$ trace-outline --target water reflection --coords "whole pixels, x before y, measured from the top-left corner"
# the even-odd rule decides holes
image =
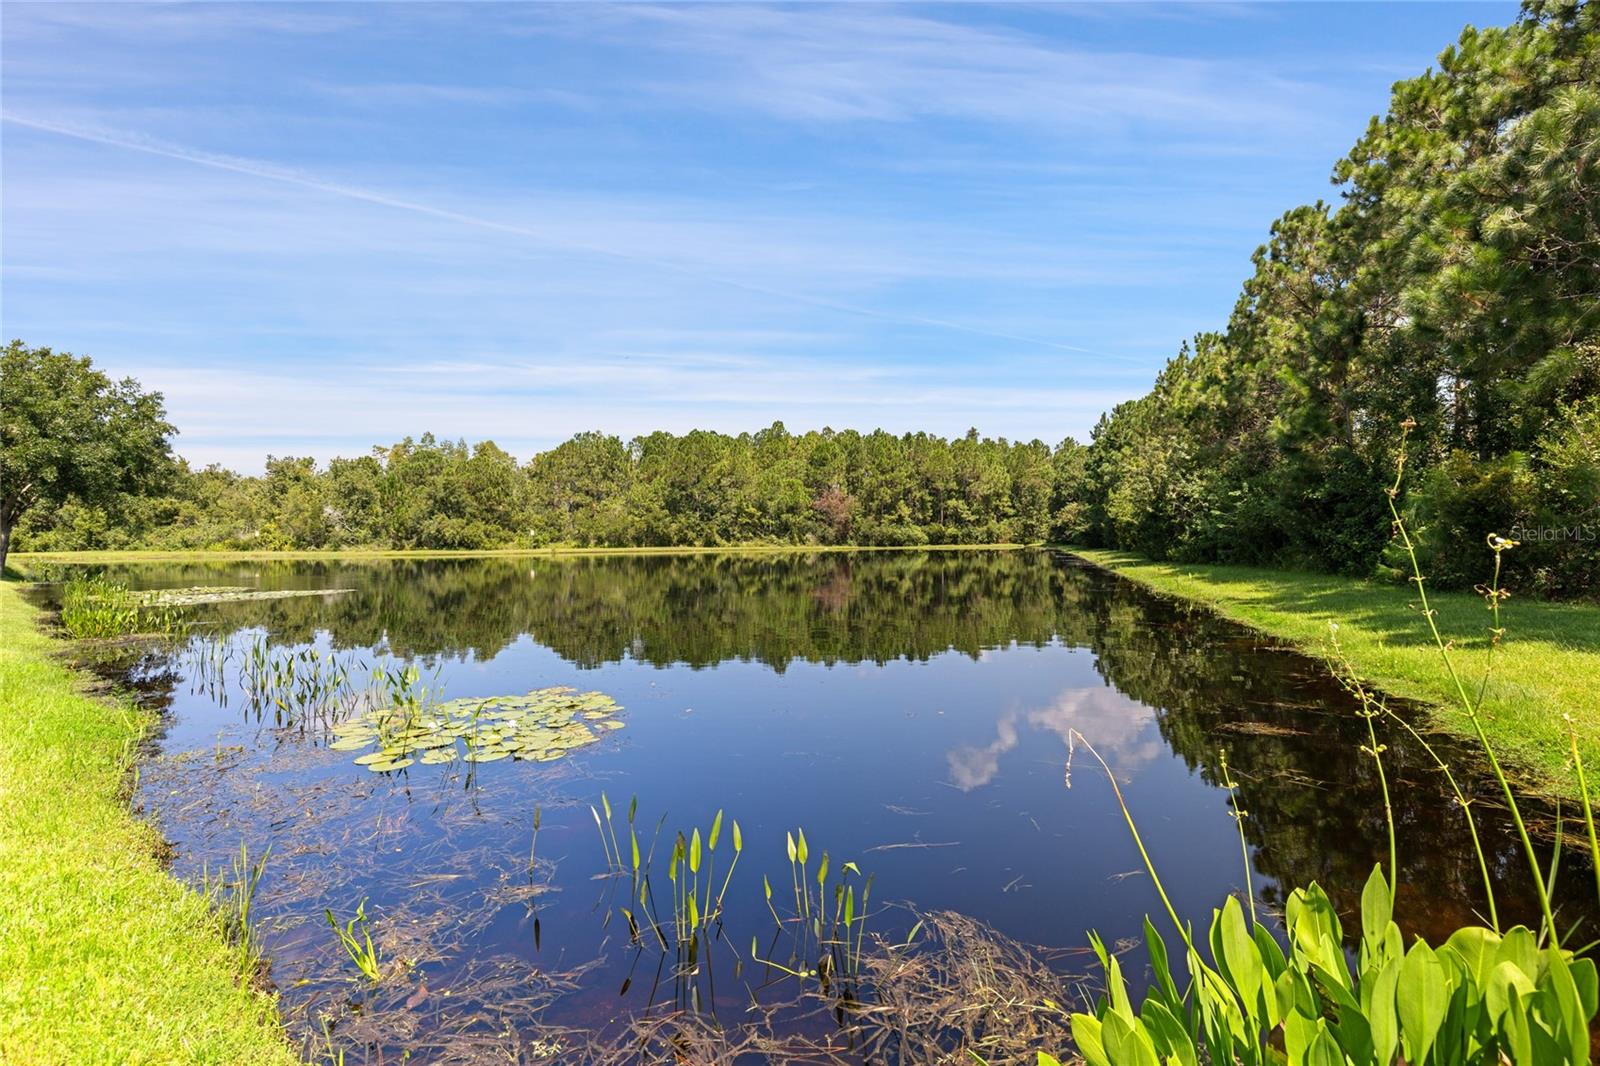
[[[264,881],[262,907],[283,929],[270,947],[287,1006],[309,1012],[332,995],[324,984],[293,982],[329,960],[319,908],[348,911],[360,897],[418,927],[455,929],[450,949],[426,955],[429,988],[454,987],[462,1007],[520,1019],[515,1001],[475,1002],[460,982],[501,965],[524,975],[555,959],[595,968],[539,1005],[568,1024],[598,1024],[649,1005],[652,981],[633,981],[620,1004],[615,993],[636,965],[596,914],[591,876],[603,866],[587,808],[602,787],[672,813],[673,825],[706,824],[718,807],[741,819],[751,851],[727,910],[735,938],[772,925],[760,897],[761,875],[784,880],[782,834],[792,825],[876,872],[882,896],[970,914],[1021,940],[1070,949],[1093,926],[1112,940],[1137,935],[1142,915],[1158,906],[1131,846],[1109,790],[1080,765],[1071,793],[1062,784],[1070,732],[1086,735],[1111,762],[1182,910],[1197,921],[1244,879],[1219,770],[1224,748],[1239,788],[1260,896],[1271,906],[1292,886],[1318,880],[1348,914],[1371,867],[1386,851],[1382,804],[1353,703],[1320,665],[1266,644],[1239,628],[1047,551],[784,555],[143,564],[120,573],[141,586],[354,587],[353,595],[213,605],[201,614],[216,637],[249,628],[275,645],[424,659],[438,668],[449,696],[484,696],[557,684],[606,690],[626,707],[630,723],[614,740],[556,770],[508,761],[487,766],[473,788],[422,773],[379,778],[316,746],[251,726],[209,694],[189,662],[156,656],[135,669],[154,699],[172,709],[162,757],[150,765],[141,798],[179,848],[181,873],[226,862],[241,841],[287,858]],[[1425,754],[1394,733],[1385,738],[1404,868],[1397,916],[1408,929],[1435,938],[1474,918],[1482,894],[1464,822]],[[1503,918],[1535,915],[1516,843],[1468,753],[1442,744],[1481,810]],[[550,884],[526,883],[527,828],[534,803],[545,805]],[[1579,862],[1562,859],[1575,921],[1592,909]]]
[[[1132,704],[1115,689],[1105,686],[1065,689],[1048,706],[1024,712],[1007,713],[998,720],[994,740],[982,746],[964,745],[951,749],[947,756],[952,784],[965,792],[989,784],[999,772],[1001,757],[1017,748],[1022,737],[1019,726],[1033,733],[1053,734],[1059,745],[1048,745],[1037,754],[1059,754],[1064,760],[1072,750],[1074,732],[1088,738],[1118,774],[1128,775],[1168,751],[1158,731],[1153,728],[1157,713],[1146,705]]]

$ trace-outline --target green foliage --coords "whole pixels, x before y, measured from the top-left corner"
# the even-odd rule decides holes
[[[1389,492],[1390,516],[1418,597],[1421,617],[1462,716],[1469,722],[1510,815],[1543,917],[1537,934],[1523,926],[1500,928],[1488,862],[1471,808],[1443,760],[1423,741],[1456,792],[1480,868],[1491,926],[1465,926],[1454,931],[1437,950],[1419,937],[1408,951],[1393,914],[1394,884],[1375,866],[1362,893],[1359,955],[1352,964],[1336,909],[1317,883],[1291,892],[1283,914],[1288,951],[1253,916],[1248,926],[1236,898],[1214,911],[1205,955],[1173,907],[1110,768],[1087,741],[1081,741],[1105,770],[1142,859],[1183,943],[1189,985],[1179,992],[1164,943],[1147,918],[1144,930],[1155,979],[1141,1009],[1135,1014],[1118,962],[1093,935],[1092,944],[1107,975],[1108,991],[1092,1014],[1073,1014],[1073,1037],[1090,1066],[1212,1062],[1255,1066],[1283,1062],[1296,1066],[1471,1064],[1574,1064],[1590,1062],[1590,1026],[1600,1004],[1600,980],[1593,960],[1564,949],[1554,901],[1555,859],[1546,878],[1516,796],[1484,725],[1484,701],[1496,648],[1505,634],[1501,618],[1503,559],[1516,542],[1490,536],[1494,575],[1480,590],[1490,611],[1490,654],[1481,677],[1467,682],[1430,606],[1417,546],[1397,506],[1407,459],[1408,422],[1403,426],[1395,481]],[[1391,874],[1399,869],[1394,814],[1374,721],[1388,709],[1349,668],[1336,639],[1333,653],[1362,709],[1369,741],[1361,750],[1375,762],[1383,797]],[[1592,859],[1596,841],[1594,814],[1577,735],[1569,718],[1568,740]]]
[[[1089,459],[1087,541],[1156,558],[1235,563],[1284,563],[1356,573],[1371,573],[1383,549],[1381,498],[1371,473],[1388,465],[1397,426],[1408,417],[1417,421],[1417,465],[1428,472],[1414,513],[1431,527],[1422,531],[1426,558],[1458,559],[1510,516],[1545,530],[1567,528],[1519,558],[1515,575],[1543,593],[1577,595],[1595,588],[1595,545],[1559,519],[1600,505],[1588,471],[1594,469],[1593,424],[1582,415],[1600,394],[1600,199],[1593,195],[1600,147],[1600,8],[1573,0],[1533,0],[1511,27],[1466,30],[1433,71],[1395,85],[1389,107],[1333,171],[1344,203],[1296,207],[1275,221],[1223,335],[1202,335],[1167,365],[1146,397],[1118,406],[1096,429]],[[1431,580],[1470,585],[1470,576],[1437,567]]]
[[[72,500],[92,509],[115,501],[121,493],[145,493],[161,484],[171,466],[169,438],[175,430],[166,421],[160,393],[144,393],[130,377],[116,383],[93,367],[90,359],[44,348],[29,348],[13,339],[0,355],[0,568],[4,563],[17,519],[40,505],[59,508]],[[95,521],[75,514],[68,520]]]
[[[61,619],[63,627],[73,636],[79,638],[108,638],[140,634],[179,635],[186,631],[185,621],[173,605],[156,601],[121,584],[96,575],[72,577],[63,588]]]
[[[116,548],[276,550],[369,547],[404,549],[482,549],[539,546],[714,546],[738,544],[851,544],[904,546],[1042,541],[1052,536],[1075,535],[1085,527],[1084,448],[1069,439],[1053,450],[1041,441],[1019,443],[968,434],[953,441],[931,435],[818,431],[794,436],[779,423],[753,434],[654,433],[631,440],[584,432],[522,465],[492,443],[439,442],[429,434],[319,469],[312,459],[268,457],[264,476],[244,477],[212,466],[197,472],[180,463],[165,496],[125,495],[109,503],[70,502],[54,513],[37,512],[20,526],[18,543],[33,551]]]
[[[1155,976],[1147,997],[1136,1013],[1117,960],[1096,937],[1093,946],[1108,976],[1108,991],[1092,1012],[1073,1015],[1073,1032],[1080,1052],[1091,1066],[1150,1063],[1331,1064],[1405,1063],[1411,1066],[1588,1063],[1590,1022],[1597,1009],[1597,975],[1593,961],[1541,942],[1520,925],[1501,934],[1481,926],[1458,929],[1437,951],[1419,939],[1406,949],[1400,929],[1392,920],[1393,892],[1380,867],[1374,869],[1361,896],[1360,952],[1352,963],[1344,948],[1344,930],[1329,897],[1316,884],[1290,893],[1284,912],[1287,952],[1264,925],[1247,921],[1235,897],[1215,911],[1205,944],[1185,944],[1185,962],[1193,983],[1180,992],[1164,941],[1147,919],[1144,933]]]
[[[1474,577],[1457,562],[1478,552],[1487,530],[1500,532],[1519,543],[1519,549],[1507,561],[1507,574],[1518,586],[1553,595],[1579,595],[1592,591],[1600,581],[1600,400],[1599,396],[1557,410],[1530,454],[1518,452],[1479,461],[1464,451],[1454,451],[1435,467],[1409,501],[1408,516],[1418,531],[1418,548],[1428,574],[1438,583],[1468,585]],[[1391,554],[1389,561],[1398,567],[1403,561]]]

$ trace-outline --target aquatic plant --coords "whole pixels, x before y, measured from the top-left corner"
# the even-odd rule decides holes
[[[1375,866],[1361,894],[1359,952],[1354,962],[1345,954],[1341,922],[1330,899],[1316,883],[1291,892],[1284,914],[1288,951],[1232,897],[1213,913],[1205,956],[1172,904],[1109,766],[1081,734],[1072,735],[1100,763],[1165,910],[1181,940],[1190,981],[1180,992],[1164,941],[1147,917],[1144,932],[1155,981],[1136,1012],[1117,958],[1090,934],[1109,986],[1093,1012],[1072,1015],[1074,1043],[1091,1066],[1142,1066],[1155,1063],[1322,1064],[1366,1063],[1423,1066],[1589,1063],[1590,1026],[1600,1006],[1600,975],[1593,960],[1563,947],[1552,894],[1563,840],[1558,816],[1551,869],[1544,871],[1508,779],[1482,724],[1482,703],[1503,629],[1500,618],[1502,554],[1518,545],[1493,534],[1494,578],[1480,589],[1491,613],[1490,653],[1478,684],[1467,684],[1435,620],[1411,534],[1395,505],[1405,468],[1404,428],[1395,480],[1388,494],[1395,535],[1405,552],[1429,636],[1504,799],[1532,877],[1542,918],[1538,932],[1519,925],[1502,930],[1496,913],[1488,864],[1467,799],[1435,750],[1423,745],[1446,773],[1467,818],[1489,908],[1490,926],[1463,926],[1436,949],[1419,938],[1408,950],[1392,915],[1399,870],[1394,820],[1375,721],[1398,718],[1344,664],[1346,687],[1357,697],[1383,793],[1390,870]],[[1600,860],[1585,770],[1574,735],[1572,751],[1592,860]]]
[[[612,717],[621,708],[611,697],[599,692],[579,693],[567,686],[533,690],[524,695],[458,699],[434,704],[412,692],[399,702],[363,713],[331,727],[331,750],[361,752],[354,761],[376,772],[392,772],[420,763],[428,765],[451,763],[458,759],[475,765],[507,758],[551,762],[600,739],[601,732],[623,728],[623,722]],[[407,688],[404,673],[394,683],[395,692]],[[608,849],[608,863],[614,852]]]
[[[308,647],[292,650],[272,647],[265,636],[259,636],[244,647],[240,659],[239,682],[253,712],[260,717],[271,714],[274,725],[281,729],[297,729],[302,732],[332,727],[356,694],[356,678],[364,663],[357,655]]]
[[[130,590],[125,584],[97,575],[72,577],[63,588],[61,616],[62,626],[73,636],[79,638],[107,638],[135,635],[181,636],[187,632],[187,625],[179,614],[168,606],[147,602],[143,594]]]
[[[365,913],[365,897],[358,904],[355,916],[342,926],[331,909],[325,909],[326,920],[335,933],[341,947],[366,980],[375,984],[381,980],[382,975],[379,955],[370,935],[369,921]]]
[[[136,594],[142,605],[152,607],[183,607],[223,603],[260,601],[306,597],[328,597],[356,591],[349,588],[297,589],[265,590],[241,586],[195,586],[193,587],[145,590]]]
[[[271,852],[270,846],[255,860],[250,859],[246,843],[241,840],[238,854],[234,857],[230,877],[220,873],[214,878],[203,868],[201,875],[202,893],[219,921],[224,938],[235,947],[239,972],[243,980],[253,979],[261,961],[261,944],[256,931],[253,910],[254,901]]]
[[[752,937],[751,956],[757,962],[803,979],[816,977],[826,989],[836,975],[852,985],[859,977],[873,876],[864,876],[855,861],[842,863],[830,888],[831,855],[823,850],[814,876],[808,872],[810,849],[803,828],[786,833],[786,848],[794,894],[794,915],[787,921],[779,916],[773,905],[770,881],[763,877],[767,905],[779,929],[773,947],[785,931],[791,932],[787,962],[781,962],[758,955],[758,937]],[[862,887],[858,912],[856,891],[857,883]]]

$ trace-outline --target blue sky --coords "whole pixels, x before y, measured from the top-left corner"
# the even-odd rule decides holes
[[[1140,393],[1187,335],[1223,324],[1272,218],[1295,204],[1336,196],[1327,175],[1400,79],[1423,71],[1465,26],[1509,23],[1515,4],[1027,5],[429,4],[5,4],[3,11],[3,334],[78,352],[165,393],[184,456],[257,471],[265,454],[351,455],[411,433],[495,440],[522,457],[577,432],[835,426],[1081,440],[1108,406]]]

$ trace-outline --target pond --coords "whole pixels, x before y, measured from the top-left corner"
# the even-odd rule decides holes
[[[921,1061],[960,1037],[947,1009],[976,955],[1037,998],[1083,1005],[1097,979],[1086,931],[1098,930],[1138,978],[1142,916],[1161,910],[1106,777],[1074,736],[1081,733],[1111,766],[1179,911],[1201,924],[1227,894],[1249,892],[1272,915],[1290,887],[1319,880],[1347,916],[1386,845],[1382,798],[1355,704],[1322,666],[1195,607],[1167,600],[1059,552],[1020,550],[137,564],[111,571],[134,587],[351,591],[186,606],[197,627],[185,644],[112,656],[111,667],[166,713],[138,780],[136,801],[174,846],[174,873],[195,883],[228,871],[240,852],[266,860],[253,911],[289,1029],[314,1058],[386,1062],[625,1061],[642,1046],[780,1058],[770,1041],[794,1040],[821,1061]],[[1403,860],[1397,918],[1408,931],[1438,938],[1474,918],[1482,893],[1465,823],[1428,756],[1392,727],[1384,737]],[[442,729],[441,699],[462,706],[559,687],[527,716],[467,716],[516,754],[468,762],[473,731],[433,742],[428,726],[328,729],[401,699]],[[1508,827],[1487,804],[1484,827],[1504,918],[1536,918]],[[365,913],[384,979],[364,982],[324,914],[345,923]],[[716,914],[692,950],[676,942],[674,878],[699,883],[692,922]],[[393,743],[397,730],[415,757],[449,744],[449,754],[379,773],[355,760]],[[1226,751],[1250,852],[1249,887],[1220,760]],[[1055,1041],[1067,1026],[1032,1015],[1004,1026]],[[821,913],[832,969],[802,978],[823,956],[804,914]],[[809,854],[802,901],[788,847],[802,829]],[[583,743],[550,746],[550,722],[578,722]],[[641,870],[635,873],[628,814],[634,801]],[[847,1032],[853,996],[871,1023]],[[695,828],[702,837],[698,875],[688,869]],[[831,865],[822,891],[813,883],[824,850]],[[1471,760],[1439,740],[1458,772]]]

